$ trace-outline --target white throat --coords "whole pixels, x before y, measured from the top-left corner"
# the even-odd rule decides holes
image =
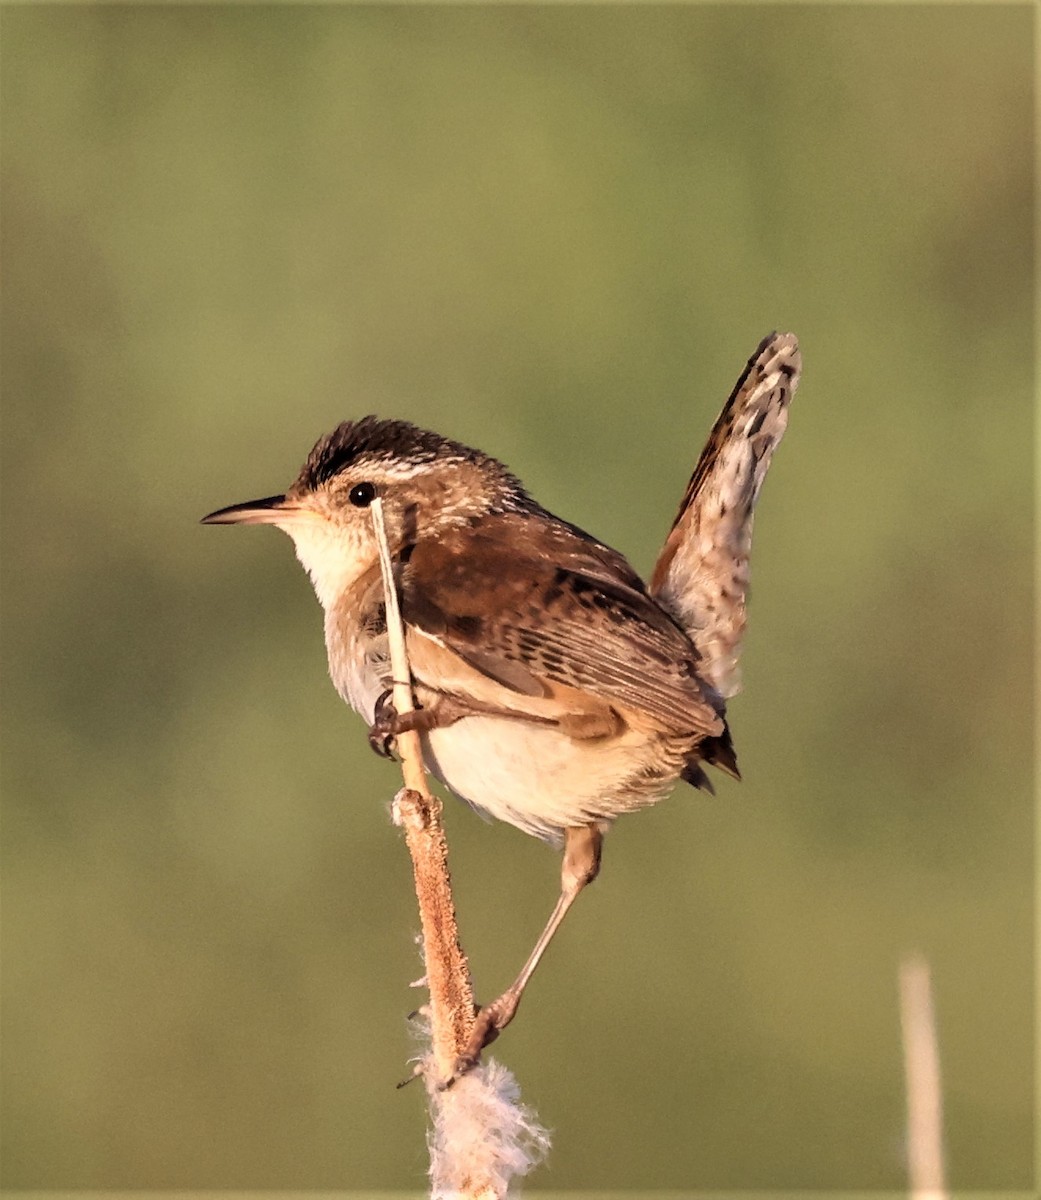
[[[282,527],[292,537],[297,557],[309,575],[320,603],[327,612],[335,605],[345,592],[375,561],[375,550],[370,541],[359,536],[353,531],[323,519],[303,519],[285,523]]]

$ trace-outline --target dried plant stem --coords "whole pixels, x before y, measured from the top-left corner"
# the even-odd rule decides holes
[[[395,819],[404,829],[412,864],[421,920],[426,977],[430,996],[430,1017],[433,1071],[437,1081],[450,1080],[457,1060],[468,1043],[474,1027],[474,997],[467,959],[460,944],[447,860],[447,846],[441,821],[441,802],[428,788],[419,734],[411,730],[396,736],[405,787],[395,801]],[[381,502],[377,496],[371,506],[383,577],[395,708],[400,715],[414,710],[411,678],[393,568],[383,518]]]
[[[910,1190],[913,1200],[946,1200],[942,1138],[942,1098],[939,1057],[929,964],[917,954],[903,959],[900,970],[900,1005],[906,1081],[908,1121],[907,1144]]]
[[[431,1054],[420,1065],[427,1087],[432,1127],[429,1139],[431,1194],[434,1200],[502,1200],[509,1194],[512,1181],[533,1169],[549,1152],[549,1136],[532,1111],[521,1103],[514,1077],[500,1063],[487,1062],[446,1087],[453,1078],[457,1061],[467,1047],[474,1029],[475,1007],[468,963],[460,944],[447,862],[447,846],[441,823],[441,804],[427,786],[419,734],[410,730],[396,737],[405,785],[394,803],[395,822],[403,826],[411,859],[421,919],[426,976],[430,997]],[[394,573],[380,500],[376,497],[371,506],[383,578],[395,708],[399,714],[414,710],[410,671]]]

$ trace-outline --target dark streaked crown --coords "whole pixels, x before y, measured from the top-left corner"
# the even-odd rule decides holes
[[[518,498],[528,499],[522,485],[501,462],[482,452],[402,420],[385,420],[369,415],[354,421],[345,421],[315,444],[294,485],[294,491],[314,491],[349,467],[390,467],[396,464],[420,466],[437,462],[444,465],[468,463],[487,470],[503,488],[519,493]]]

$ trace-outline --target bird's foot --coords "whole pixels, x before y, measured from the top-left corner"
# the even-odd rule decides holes
[[[401,730],[397,727],[398,715],[391,700],[392,692],[388,688],[380,695],[375,704],[373,724],[369,727],[368,738],[370,746],[375,753],[382,757],[393,760],[395,756],[393,750],[394,739]]]
[[[474,1028],[467,1046],[457,1059],[452,1077],[447,1086],[479,1065],[482,1050],[492,1043],[512,1020],[516,1012],[520,999],[519,993],[509,990],[489,1004],[478,1008]]]
[[[368,738],[370,746],[379,756],[395,760],[394,744],[396,737],[402,733],[414,730],[421,731],[427,730],[435,723],[430,712],[425,709],[418,708],[400,715],[393,705],[392,692],[388,689],[382,693],[376,702],[374,710],[374,720],[368,731]]]
[[[429,707],[418,707],[407,713],[399,714],[393,705],[392,693],[389,688],[377,699],[374,710],[374,720],[368,735],[371,748],[382,757],[394,759],[394,740],[399,734],[411,731],[424,732],[449,725],[466,716],[474,715],[486,711],[482,708],[453,697],[443,695],[435,696]],[[488,710],[497,713],[501,710]]]

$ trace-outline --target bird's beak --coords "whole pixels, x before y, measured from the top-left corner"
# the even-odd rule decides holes
[[[264,524],[282,524],[307,511],[298,504],[288,500],[283,494],[229,506],[202,517],[201,524],[241,524],[245,525]]]

